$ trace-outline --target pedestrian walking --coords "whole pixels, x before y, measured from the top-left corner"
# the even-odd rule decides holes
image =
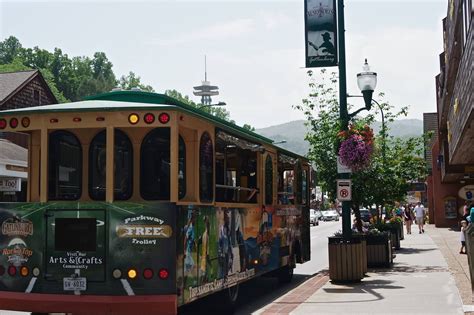
[[[413,222],[413,214],[411,210],[409,205],[407,205],[404,210],[403,214],[405,222],[407,234],[411,234],[411,226]]]
[[[424,210],[424,206],[420,203],[422,202],[418,202],[418,203],[414,210],[415,212],[415,216],[416,224],[418,225],[419,229],[419,234],[424,233],[424,214],[425,216]]]
[[[463,209],[463,215],[461,221],[463,220],[468,221],[468,219],[467,219],[470,215],[470,211],[471,205],[470,201],[466,201],[464,206]]]
[[[464,221],[461,221],[461,230],[460,239],[461,243],[460,254],[467,254],[466,249],[465,232],[466,230],[468,225],[466,220],[462,220]]]

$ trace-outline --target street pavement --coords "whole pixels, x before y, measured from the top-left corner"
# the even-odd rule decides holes
[[[432,226],[426,226],[426,234],[418,234],[418,230],[415,226],[411,235],[405,234],[405,239],[401,244],[402,248],[396,252],[396,257],[391,268],[369,269],[367,275],[360,283],[343,285],[330,283],[327,273],[318,274],[271,304],[255,312],[255,314],[356,314],[463,314],[473,306],[465,304],[472,304],[472,294],[470,286],[464,289],[470,292],[463,292],[470,296],[463,302],[452,272],[453,268],[448,263],[439,247],[431,238],[440,239],[446,235],[445,242],[450,251],[459,249],[459,232],[448,230],[439,230]],[[461,260],[455,259],[456,263],[462,265],[460,273],[464,274],[465,270],[464,254]]]

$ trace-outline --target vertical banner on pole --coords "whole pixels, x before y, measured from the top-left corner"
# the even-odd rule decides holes
[[[337,33],[336,0],[305,0],[305,41],[306,63],[306,67],[328,67],[337,65]]]

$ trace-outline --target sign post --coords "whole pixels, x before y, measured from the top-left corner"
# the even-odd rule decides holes
[[[339,179],[341,180],[337,180],[337,199],[340,201],[351,201],[352,197],[351,186],[351,180],[349,179]]]

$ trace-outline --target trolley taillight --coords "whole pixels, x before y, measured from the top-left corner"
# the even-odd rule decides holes
[[[137,273],[136,269],[132,269],[134,268],[130,269],[129,269],[127,273],[128,277],[128,278],[133,279],[135,279],[137,277]]]
[[[152,124],[155,120],[155,116],[151,113],[147,113],[146,115],[145,113],[144,119],[145,123],[150,124]]]
[[[154,273],[152,269],[148,268],[144,269],[143,273],[143,277],[148,280],[152,278],[153,278]]]
[[[159,119],[160,123],[165,124],[169,122],[170,118],[169,114],[165,113],[161,113],[158,118],[158,121]]]
[[[9,266],[8,269],[8,274],[11,276],[15,276],[17,272],[17,268],[14,266]]]
[[[161,270],[160,268],[158,275],[160,279],[165,280],[169,277],[169,272],[166,268],[162,268]]]
[[[11,118],[10,121],[10,126],[11,128],[15,128],[17,127],[19,123],[17,118]]]
[[[30,123],[30,119],[28,117],[24,117],[21,119],[21,123],[24,128],[25,128],[29,127]]]

